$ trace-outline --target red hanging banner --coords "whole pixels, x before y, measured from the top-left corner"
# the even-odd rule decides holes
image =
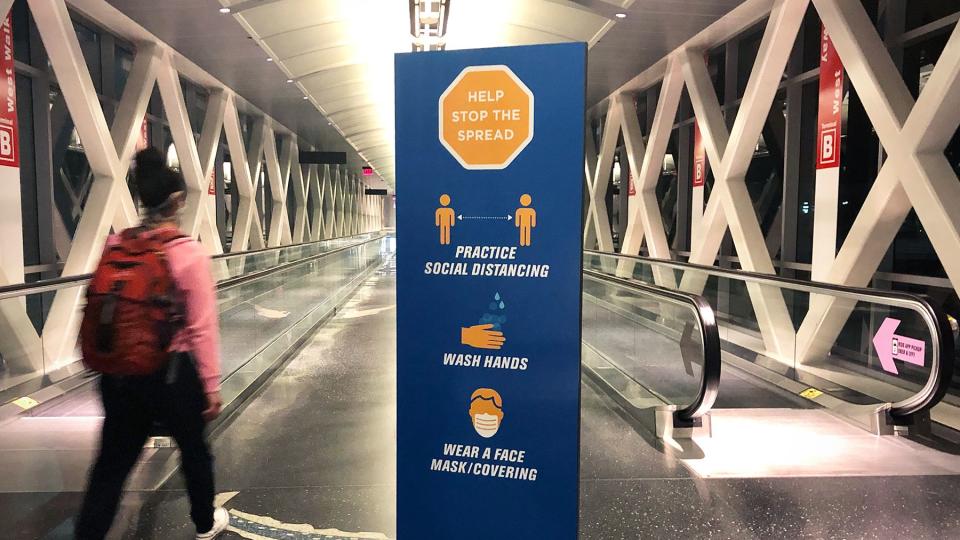
[[[216,170],[211,170],[208,187],[208,195],[216,195]]]
[[[4,77],[0,77],[0,90],[5,102],[0,109],[0,166],[19,167],[19,161],[16,90],[13,39],[11,18],[8,14],[0,28],[0,39],[3,51],[0,63]]]
[[[697,122],[695,118],[694,125],[694,138],[693,161],[693,168],[692,187],[700,187],[704,186],[706,177],[709,169],[709,165],[704,147],[701,133]]]
[[[632,170],[628,174],[628,196],[631,197],[636,196],[637,192],[632,173]]]
[[[828,31],[823,27],[820,54],[820,71],[819,96],[817,169],[837,168],[840,164],[840,142],[842,131],[842,106],[844,81],[843,66],[830,38]]]
[[[704,147],[701,133],[697,119],[694,116],[694,137],[693,160],[693,164],[692,187],[700,187],[704,186],[709,169],[709,164]],[[704,54],[704,62],[708,65],[708,56]]]

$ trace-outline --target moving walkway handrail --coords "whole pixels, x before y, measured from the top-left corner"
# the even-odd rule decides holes
[[[932,345],[930,373],[924,386],[915,394],[890,405],[889,415],[897,421],[905,421],[934,407],[946,394],[953,375],[953,363],[954,342],[952,329],[945,313],[921,296],[907,293],[846,286],[820,282],[807,281],[748,271],[733,270],[684,262],[592,250],[583,250],[586,254],[634,260],[650,265],[671,268],[683,271],[691,270],[713,275],[765,285],[784,286],[789,289],[815,294],[824,294],[842,297],[852,300],[883,304],[912,310],[918,313],[926,325],[931,336]]]
[[[380,235],[376,235],[368,239],[350,244],[292,261],[281,264],[265,269],[248,273],[238,276],[223,279],[217,282],[217,289],[221,290],[261,278],[268,275],[281,272],[288,269],[310,262],[317,260],[383,239],[386,236]]]
[[[703,349],[703,364],[699,391],[693,402],[677,410],[673,415],[678,426],[692,424],[712,407],[718,395],[721,372],[721,349],[719,332],[714,312],[708,301],[701,296],[672,290],[657,286],[613,276],[600,272],[583,269],[584,275],[622,287],[642,292],[652,296],[666,299],[691,306],[697,318]]]
[[[273,251],[280,251],[289,249],[306,247],[322,243],[354,239],[369,235],[378,236],[382,236],[383,233],[378,230],[354,235],[342,236],[313,241],[257,249],[238,252],[227,252],[213,256],[212,260],[225,260],[233,258],[262,254]]]
[[[91,279],[92,274],[81,274],[79,275],[67,276],[34,282],[3,286],[0,286],[0,300],[5,300],[33,294],[49,292],[69,288],[83,284]],[[226,253],[213,256],[211,260],[222,260],[245,256],[261,254],[265,252],[304,247],[339,240],[347,240],[373,234],[371,238],[329,251],[324,252],[316,255],[324,255],[336,253],[343,250],[365,244],[385,237],[376,233],[362,233],[364,234],[326,239],[322,240],[262,249],[233,253]],[[258,277],[268,271],[272,271],[277,267],[250,274]],[[230,278],[226,278],[219,283],[229,282],[246,276],[237,276]],[[292,262],[298,263],[308,259],[312,260],[319,257],[314,256]],[[231,283],[227,286],[235,284]]]

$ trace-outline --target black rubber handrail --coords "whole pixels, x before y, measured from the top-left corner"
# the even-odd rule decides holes
[[[342,236],[313,241],[304,242],[279,246],[269,247],[233,253],[234,252],[227,252],[213,256],[212,260],[222,260],[245,256],[249,256],[274,251],[286,250],[288,249],[305,247],[322,243],[340,240],[346,240],[372,235],[377,235],[382,233],[374,231],[355,235]]]
[[[222,290],[276,273],[339,253],[374,242],[379,241],[387,236],[381,235],[353,243],[334,249],[281,264],[266,269],[248,273],[238,276],[221,280],[217,284],[217,289]]]
[[[0,286],[0,300],[58,290],[74,285],[78,285],[91,279],[92,274],[82,274],[78,275],[68,276],[28,283]],[[304,247],[339,240],[348,240],[352,238],[357,238],[378,233],[363,233],[358,235],[346,236],[269,248],[260,249],[234,253],[224,253],[213,256],[211,260],[222,260],[259,254],[267,252]],[[383,235],[373,238],[378,239]]]
[[[677,291],[632,280],[616,277],[600,272],[584,269],[583,274],[592,278],[676,303],[686,304],[691,307],[696,315],[703,349],[703,364],[699,392],[692,402],[686,405],[677,404],[679,408],[674,414],[674,426],[679,427],[689,427],[698,423],[698,419],[710,410],[715,403],[719,390],[722,365],[720,340],[718,327],[713,309],[707,300],[701,296]]]
[[[634,260],[652,266],[666,267],[684,271],[690,270],[737,280],[782,287],[809,293],[840,297],[860,302],[869,302],[913,310],[923,319],[931,336],[932,346],[930,373],[924,386],[916,393],[902,400],[890,404],[889,414],[894,424],[907,425],[913,422],[913,418],[932,409],[947,393],[954,371],[954,337],[947,315],[922,296],[894,291],[883,291],[872,289],[801,280],[754,272],[728,269],[677,261],[591,250],[583,250],[586,254]]]

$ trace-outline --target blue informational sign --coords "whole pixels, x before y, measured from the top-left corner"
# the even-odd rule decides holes
[[[398,529],[399,539],[571,539],[577,537],[578,499],[582,201],[586,46],[582,43],[459,51],[401,54],[396,57],[396,152],[398,207]]]

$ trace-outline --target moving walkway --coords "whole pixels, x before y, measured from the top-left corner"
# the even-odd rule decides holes
[[[588,251],[584,255],[584,272],[618,276],[625,281],[654,285],[668,290],[694,292],[702,296],[714,310],[720,338],[724,368],[736,370],[792,394],[789,398],[771,401],[767,407],[783,406],[800,398],[876,433],[891,433],[895,428],[911,426],[921,431],[929,424],[930,411],[944,398],[953,375],[954,338],[947,317],[922,297],[902,293],[843,287],[677,262]],[[729,395],[752,402],[750,395],[720,387],[720,400]],[[735,402],[725,402],[726,407],[742,406]]]
[[[224,410],[223,421],[292,355],[320,324],[337,312],[342,303],[393,251],[394,239],[379,233],[217,256],[213,261],[220,315]],[[95,385],[96,377],[84,371],[75,350],[69,357],[48,364],[19,383],[0,392],[0,438],[8,441],[0,450],[35,449],[31,455],[7,454],[0,460],[0,491],[70,491],[82,488],[87,462],[95,443],[96,428],[102,415]],[[81,292],[90,276],[80,276],[0,289],[0,302],[31,302],[66,291]],[[156,468],[155,474],[135,475],[133,487],[154,488],[173,468],[163,447],[170,443],[163,436],[151,441],[158,451],[146,454],[147,468]],[[18,401],[25,406],[15,404],[17,396],[28,399]]]

